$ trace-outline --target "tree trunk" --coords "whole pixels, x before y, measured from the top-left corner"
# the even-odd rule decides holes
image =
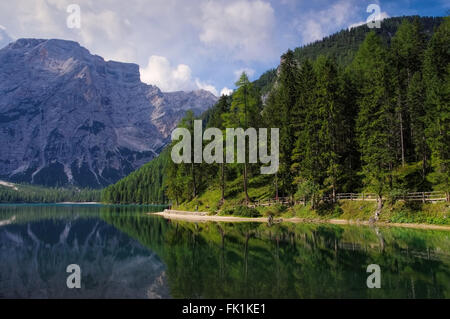
[[[249,198],[247,188],[247,155],[246,158],[244,160],[244,190],[246,202],[247,205],[249,202]],[[245,128],[246,130],[248,126],[247,117],[247,91],[245,86],[244,88],[244,116]],[[245,154],[247,153],[246,151]]]
[[[247,188],[247,165],[245,161],[244,166],[244,172],[243,176],[244,182],[244,189],[246,204],[248,204],[250,202]]]
[[[193,182],[193,198],[195,198],[197,194],[196,186],[196,182],[195,173],[194,163],[192,161],[191,166],[191,171]]]
[[[382,195],[378,195],[377,204],[377,208],[375,212],[375,215],[374,220],[377,221],[379,220],[379,216],[381,213],[381,212],[383,205]]]
[[[222,163],[221,166],[221,203],[223,204],[225,200],[225,178],[224,169],[225,171],[224,163]]]
[[[399,114],[400,124],[400,132],[401,146],[401,150],[402,166],[406,165],[405,164],[405,153],[404,144],[403,127],[403,119],[401,109],[400,110]]]
[[[277,202],[279,197],[278,190],[278,174],[276,171],[275,176],[275,199]]]
[[[336,203],[336,190],[335,185],[333,182],[332,191],[332,197],[333,203]]]
[[[424,181],[426,177],[426,156],[424,153],[422,161],[422,180]]]

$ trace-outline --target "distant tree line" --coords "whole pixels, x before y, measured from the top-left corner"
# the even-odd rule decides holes
[[[101,198],[101,190],[70,188],[47,188],[39,186],[24,184],[16,184],[17,190],[13,188],[4,186],[0,186],[0,203],[47,203],[70,202],[100,202]]]

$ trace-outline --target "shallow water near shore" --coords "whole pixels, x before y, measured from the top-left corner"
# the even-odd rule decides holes
[[[217,222],[197,223],[164,219],[146,213],[161,211],[161,206],[46,205],[0,205],[0,298],[15,298],[450,298],[450,231],[398,228],[375,228],[366,226],[321,224],[283,223],[269,227],[263,223],[225,223]],[[66,266],[77,263],[81,269],[81,289],[68,289],[66,283],[67,277]],[[366,267],[371,264],[378,264],[381,270],[381,288],[368,289],[366,281],[369,274]]]

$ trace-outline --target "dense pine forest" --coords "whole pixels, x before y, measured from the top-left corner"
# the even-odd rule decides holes
[[[49,203],[72,202],[99,202],[101,199],[101,190],[83,189],[71,188],[73,189],[63,188],[47,188],[39,186],[24,184],[15,184],[15,188],[0,185],[0,203]]]
[[[381,30],[371,31],[365,26],[343,31],[311,45],[284,53],[278,70],[270,70],[252,84],[244,72],[236,84],[237,88],[232,96],[222,96],[216,105],[202,116],[204,127],[217,127],[224,131],[228,127],[280,128],[280,168],[276,175],[260,175],[260,164],[173,164],[167,151],[153,161],[120,182],[103,190],[103,201],[118,203],[146,203],[171,201],[175,204],[190,202],[206,193],[217,199],[219,209],[228,199],[238,197],[243,202],[250,202],[256,199],[282,196],[307,199],[314,208],[324,197],[334,199],[337,192],[369,192],[377,194],[381,207],[383,198],[396,196],[414,191],[444,191],[449,197],[450,185],[450,95],[450,19],[408,17],[383,20]],[[194,115],[189,112],[179,125],[193,132]]]
[[[167,169],[170,159],[170,153],[167,148],[156,158],[117,183],[104,189],[102,195],[102,200],[111,203],[126,203],[149,204],[160,204],[168,202],[168,198],[165,192],[166,188],[167,174],[166,176]]]

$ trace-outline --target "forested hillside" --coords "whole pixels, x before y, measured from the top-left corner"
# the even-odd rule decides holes
[[[334,199],[336,193],[365,191],[377,194],[381,206],[383,197],[392,197],[412,191],[440,190],[449,193],[450,187],[450,77],[450,18],[446,17],[430,38],[430,29],[440,19],[428,18],[403,19],[397,30],[398,19],[383,20],[382,29],[390,21],[384,31],[363,32],[361,27],[340,33],[306,48],[285,53],[278,71],[269,71],[262,82],[251,83],[245,73],[236,84],[237,88],[232,97],[222,97],[207,115],[206,126],[224,129],[228,127],[280,127],[280,169],[276,175],[260,175],[261,164],[174,164],[165,154],[142,169],[110,188],[121,193],[112,197],[109,190],[104,193],[104,200],[116,202],[154,202],[161,199],[162,188],[174,204],[191,202],[206,194],[217,202],[213,206],[218,208],[230,198],[240,198],[243,203],[265,197],[286,196],[307,199],[314,208],[324,196]],[[190,112],[179,125],[192,132],[194,117]],[[275,74],[278,83],[267,92],[264,103],[260,95]],[[165,170],[151,173],[149,167],[157,167]],[[364,38],[360,46],[356,45],[359,37]],[[387,42],[384,33],[390,36]],[[340,55],[333,54],[335,49]]]
[[[353,60],[357,51],[368,33],[372,31],[381,37],[384,44],[389,45],[392,39],[403,20],[411,22],[418,17],[408,16],[406,17],[394,17],[383,20],[381,24],[381,28],[375,28],[371,29],[364,25],[349,29],[345,29],[322,39],[301,47],[299,47],[293,50],[296,59],[301,62],[306,59],[314,60],[321,55],[332,57],[340,66],[347,67]],[[271,88],[276,78],[276,68],[263,73],[260,78],[254,81],[254,85],[260,90],[262,95],[266,94]],[[428,40],[432,35],[435,29],[439,26],[443,19],[442,17],[419,17],[424,37]]]
[[[136,203],[140,204],[147,203],[167,203],[167,197],[165,191],[164,185],[166,178],[166,168],[170,159],[170,154],[167,149],[165,151],[161,152],[159,156],[139,169],[117,183],[105,188],[102,193],[102,200],[111,203]]]

